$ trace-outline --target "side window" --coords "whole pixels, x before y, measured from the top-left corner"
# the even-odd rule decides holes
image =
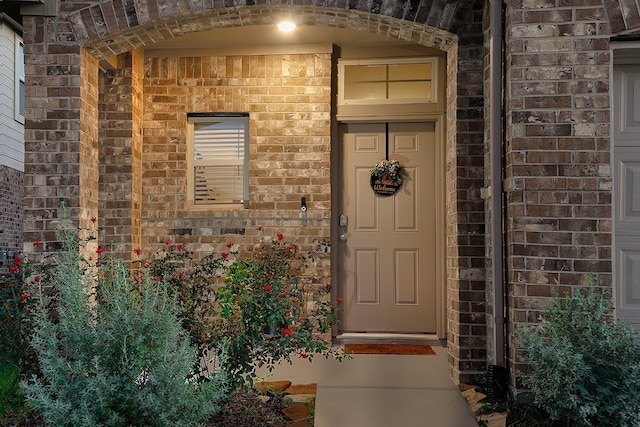
[[[15,80],[14,97],[15,102],[14,111],[15,120],[21,123],[24,123],[25,106],[25,78],[24,55],[24,44],[21,38],[16,33],[15,37],[14,82]]]
[[[188,120],[188,202],[190,207],[241,207],[248,208],[248,166],[249,118],[248,113],[188,113]]]

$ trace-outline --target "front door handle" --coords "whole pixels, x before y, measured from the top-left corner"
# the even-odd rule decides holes
[[[339,240],[342,242],[346,242],[348,239],[346,235],[347,234],[342,234],[339,236]]]

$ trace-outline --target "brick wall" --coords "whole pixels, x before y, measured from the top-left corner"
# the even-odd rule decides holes
[[[145,62],[142,180],[142,238],[144,246],[159,247],[168,238],[189,243],[195,251],[222,250],[224,244],[230,240],[242,245],[255,244],[259,236],[257,226],[264,226],[263,234],[272,235],[282,233],[309,251],[316,242],[328,240],[330,208],[331,53],[280,55],[212,56],[180,58],[150,58]],[[211,209],[188,210],[186,199],[187,112],[249,112],[250,141],[249,188],[251,208],[247,210]],[[305,221],[300,210],[301,197],[307,197],[308,210]],[[321,274],[327,278],[328,270]]]
[[[508,318],[513,324],[509,339],[511,366],[514,373],[520,369],[521,356],[517,344],[518,329],[524,322],[537,322],[553,294],[571,291],[572,287],[587,285],[591,272],[601,286],[611,286],[611,204],[609,67],[610,63],[608,20],[601,1],[562,2],[563,7],[557,7],[555,1],[509,1],[506,13],[507,70],[506,117],[507,122],[506,185],[508,204],[506,229],[509,274],[508,281]]]
[[[0,271],[6,266],[5,262],[16,255],[16,253],[22,250],[23,218],[23,199],[24,188],[23,186],[24,174],[20,171],[0,164],[0,200],[2,200],[2,204],[0,204]]]
[[[106,72],[104,78],[104,89],[101,93],[100,116],[100,159],[99,163],[100,177],[99,218],[98,223],[101,233],[99,241],[103,245],[110,244],[113,251],[124,259],[130,259],[134,250],[140,246],[141,231],[140,226],[142,203],[142,148],[142,93],[143,53],[141,49],[118,56],[117,67]]]

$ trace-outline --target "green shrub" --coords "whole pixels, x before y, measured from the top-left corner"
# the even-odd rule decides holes
[[[318,354],[340,360],[347,355],[342,350],[334,348],[323,338],[338,321],[337,306],[330,302],[330,284],[301,283],[309,279],[304,276],[305,269],[323,254],[318,252],[302,253],[298,245],[286,242],[282,233],[272,237],[262,238],[260,243],[241,254],[234,242],[228,242],[221,253],[213,253],[197,261],[193,260],[185,244],[172,244],[169,240],[155,259],[141,263],[149,269],[152,275],[166,279],[176,293],[180,306],[183,325],[191,334],[192,343],[200,348],[200,354],[205,357],[211,348],[228,355],[221,366],[236,386],[251,386],[257,366],[265,366],[271,371],[277,363],[285,361],[291,363],[291,357],[301,357],[310,361]]]
[[[640,425],[640,345],[637,340],[635,329],[625,321],[612,317],[613,306],[610,298],[603,289],[592,285],[576,290],[573,297],[556,297],[554,304],[546,308],[546,322],[540,326],[523,330],[521,343],[526,351],[525,361],[530,365],[530,374],[524,377],[525,384],[531,388],[540,404],[550,415],[552,419],[562,419],[580,426],[614,426],[619,427]]]
[[[36,350],[42,373],[23,383],[27,400],[31,406],[40,412],[47,423],[57,426],[180,426],[194,425],[214,413],[228,393],[220,376],[215,376],[208,381],[198,382],[188,380],[196,363],[196,354],[180,324],[176,301],[167,291],[165,282],[147,275],[134,282],[121,261],[101,261],[102,247],[96,251],[100,262],[96,265],[96,254],[86,260],[81,254],[86,244],[67,226],[62,229],[58,238],[63,242],[63,249],[56,254],[52,282],[56,293],[50,305],[42,295],[34,327],[33,345]]]

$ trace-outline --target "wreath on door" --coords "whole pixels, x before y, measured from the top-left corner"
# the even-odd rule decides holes
[[[383,196],[390,196],[396,193],[401,187],[407,174],[405,169],[398,160],[393,159],[391,160],[383,160],[377,163],[371,171],[371,176],[370,183],[373,190],[376,194]]]

